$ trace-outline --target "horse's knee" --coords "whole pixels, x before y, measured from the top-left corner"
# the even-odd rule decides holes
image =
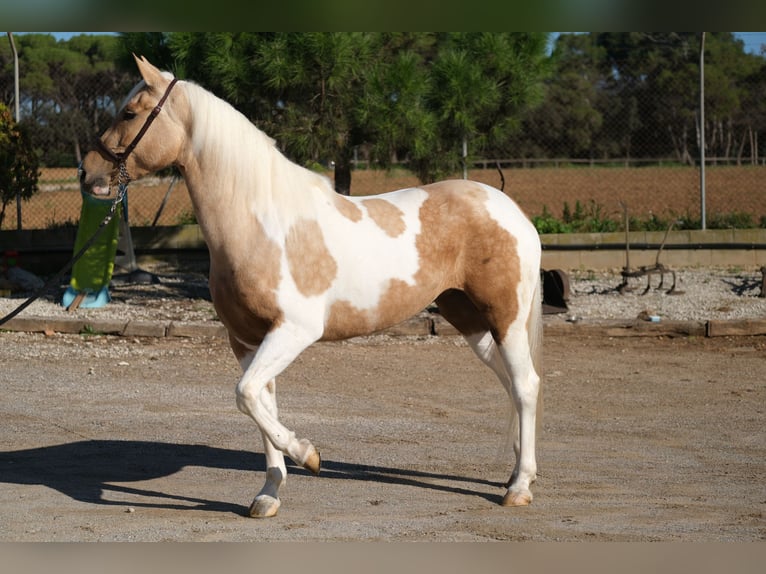
[[[257,404],[257,397],[254,397],[252,393],[247,386],[240,383],[236,388],[235,394],[236,404],[240,411],[252,417],[255,417],[255,407]]]
[[[259,397],[262,392],[266,392],[264,385],[256,385],[244,379],[237,384],[235,391],[236,403],[239,410],[257,420],[257,412],[264,407],[260,404]]]

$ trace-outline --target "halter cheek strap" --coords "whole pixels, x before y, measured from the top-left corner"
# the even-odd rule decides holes
[[[129,179],[125,165],[126,159],[133,151],[160,112],[170,93],[177,80],[173,78],[162,97],[146,119],[143,125],[131,142],[122,152],[117,153],[112,150],[99,138],[96,139],[95,144],[99,151],[105,155],[117,165],[120,173],[120,178]]]

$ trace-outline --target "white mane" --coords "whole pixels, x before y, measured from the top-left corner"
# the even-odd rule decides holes
[[[207,170],[231,175],[233,184],[237,189],[237,193],[257,193],[261,190],[269,190],[273,199],[278,194],[286,200],[296,191],[304,192],[303,202],[307,199],[305,192],[318,189],[326,193],[334,193],[331,184],[327,178],[291,162],[279,151],[274,140],[259,129],[241,113],[228,103],[192,82],[182,82],[190,104],[193,125],[192,144],[196,157],[205,157]]]

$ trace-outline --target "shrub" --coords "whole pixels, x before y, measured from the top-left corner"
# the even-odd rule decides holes
[[[38,190],[38,159],[34,151],[30,140],[27,135],[12,118],[10,110],[0,102],[0,229],[2,227],[7,205],[18,196],[26,200],[32,197]]]
[[[612,218],[604,215],[602,207],[591,200],[586,209],[578,199],[573,211],[567,202],[564,202],[561,221],[552,216],[547,207],[543,206],[543,213],[539,216],[532,217],[532,221],[540,234],[580,233],[603,233],[625,230],[623,218]],[[701,228],[700,218],[688,213],[668,220],[659,218],[654,213],[643,219],[630,217],[630,231],[665,231],[672,221],[676,230],[696,230]],[[714,214],[707,218],[707,229],[745,229],[757,227],[766,228],[766,216],[761,216],[757,225],[751,213],[733,212],[726,214]]]

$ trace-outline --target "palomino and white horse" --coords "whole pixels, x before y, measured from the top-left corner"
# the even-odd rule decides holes
[[[363,198],[337,195],[326,178],[286,160],[270,139],[230,105],[192,82],[179,81],[142,58],[135,58],[143,80],[131,91],[115,120],[81,164],[81,186],[90,193],[109,198],[117,185],[172,165],[181,170],[210,253],[210,290],[218,316],[228,330],[230,345],[244,372],[236,387],[237,408],[254,419],[262,434],[267,464],[265,483],[250,507],[251,517],[275,516],[280,506],[279,490],[286,480],[285,455],[315,474],[320,471],[320,456],[313,444],[284,426],[278,417],[274,380],[302,351],[318,340],[331,341],[367,334],[399,323],[435,301],[442,315],[460,331],[480,359],[494,371],[511,397],[516,463],[501,504],[509,506],[528,505],[532,499],[530,485],[536,478],[535,441],[541,354],[540,243],[535,229],[511,198],[488,185],[463,180],[449,181]]]

